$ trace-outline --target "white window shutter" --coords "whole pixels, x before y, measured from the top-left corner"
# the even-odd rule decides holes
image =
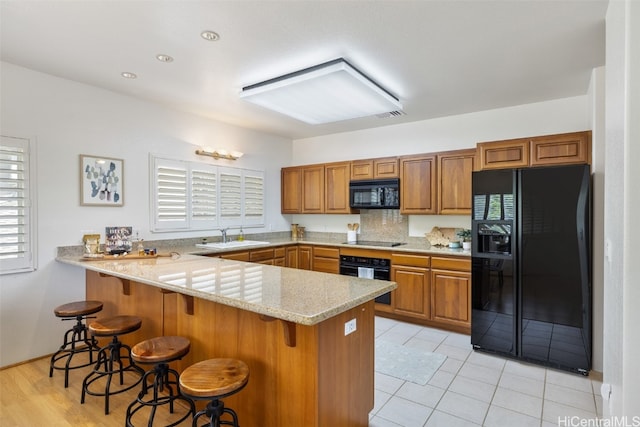
[[[218,227],[218,176],[217,167],[204,164],[192,164],[190,169],[191,177],[191,200],[190,221],[191,229],[212,229]]]
[[[188,208],[189,204],[188,189],[189,188],[187,164],[184,162],[157,158],[153,158],[153,165],[152,169],[153,177],[152,205],[153,227],[154,231],[159,231],[183,229],[188,229],[189,225]]]
[[[31,187],[35,184],[31,182],[30,165],[30,140],[3,136],[0,146],[0,274],[34,271],[35,267],[35,240],[33,223],[35,215],[32,208],[31,199]]]
[[[242,225],[242,174],[240,169],[219,167],[220,190],[219,194],[220,214],[220,226],[224,227],[231,226],[238,226]]]
[[[244,200],[243,225],[251,225],[255,226],[264,225],[265,211],[265,196],[264,171],[243,170],[243,196]]]

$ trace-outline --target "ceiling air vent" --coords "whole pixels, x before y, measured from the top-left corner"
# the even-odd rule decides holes
[[[376,117],[383,119],[384,118],[397,117],[406,115],[407,114],[403,111],[399,110],[395,110],[395,111],[386,112],[381,114],[377,114]]]

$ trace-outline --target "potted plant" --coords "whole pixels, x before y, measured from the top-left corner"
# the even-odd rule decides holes
[[[470,229],[461,229],[456,233],[458,237],[460,237],[462,241],[462,245],[464,250],[470,250],[471,248],[471,241],[472,233]]]

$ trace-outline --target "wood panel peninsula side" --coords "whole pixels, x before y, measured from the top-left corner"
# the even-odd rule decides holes
[[[161,258],[142,260],[83,261],[76,259],[58,260],[86,268],[86,298],[103,300],[105,306],[99,316],[134,314],[144,319],[141,330],[122,338],[125,343],[132,345],[141,340],[160,335],[181,335],[191,340],[191,352],[175,365],[179,371],[198,361],[214,357],[233,357],[245,361],[250,367],[250,382],[241,393],[225,399],[225,403],[237,411],[242,425],[271,427],[292,426],[367,426],[369,413],[374,404],[374,298],[395,288],[395,282],[372,280],[225,259],[185,255],[179,259]],[[356,331],[345,336],[345,322],[356,321]]]

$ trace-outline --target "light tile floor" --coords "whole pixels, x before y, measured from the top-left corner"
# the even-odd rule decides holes
[[[469,336],[401,322],[376,316],[376,338],[447,355],[447,359],[426,385],[420,385],[375,372],[375,406],[370,415],[370,427],[412,427],[523,426],[548,427],[568,424],[566,420],[574,416],[589,420],[602,416],[602,400],[599,393],[601,382],[587,377],[473,351]]]

